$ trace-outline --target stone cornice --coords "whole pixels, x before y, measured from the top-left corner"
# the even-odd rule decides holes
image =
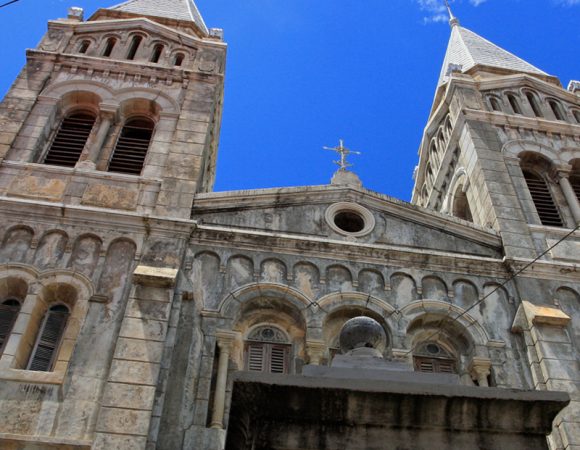
[[[573,263],[549,261],[544,261],[540,260],[535,262],[522,273],[518,275],[518,277],[561,281],[574,283],[578,284],[580,277],[580,263]],[[505,264],[514,273],[522,269],[528,264],[532,262],[532,259],[518,258],[504,258]]]
[[[153,234],[159,236],[187,239],[196,227],[196,222],[191,220],[146,215],[124,211],[93,207],[69,205],[61,203],[32,200],[0,196],[0,216],[20,220],[24,223],[30,221],[37,223],[46,223],[52,225],[56,222],[64,225],[85,227],[89,224],[94,227],[104,230],[109,230],[121,233]]]
[[[111,60],[107,58],[92,56],[49,52],[30,48],[27,52],[27,60],[48,59],[56,65],[78,69],[85,69],[92,72],[102,72],[107,71],[109,75],[116,74],[124,74],[138,76],[143,81],[153,78],[161,82],[164,80],[181,82],[187,79],[207,82],[208,77],[223,78],[224,74],[219,72],[209,73],[198,70],[170,67],[156,66],[149,63],[120,60]],[[203,78],[196,79],[200,74]]]
[[[327,204],[340,201],[347,201],[358,202],[367,207],[386,212],[394,216],[410,222],[442,230],[456,236],[492,247],[501,247],[501,240],[495,231],[482,228],[468,222],[440,213],[407,203],[397,199],[362,188],[344,187],[338,187],[330,185],[284,188],[241,191],[234,191],[223,193],[200,194],[195,197],[193,211],[193,217],[197,213],[227,211],[229,209],[278,207],[283,206],[311,204]]]
[[[270,252],[283,253],[336,261],[352,261],[402,267],[424,268],[429,270],[503,278],[507,276],[503,260],[495,258],[392,245],[362,243],[341,241],[320,237],[297,235],[267,231],[252,230],[202,224],[197,227],[190,240],[190,244],[205,245],[212,247],[230,248],[258,252],[263,252],[266,246]]]
[[[499,112],[495,112],[476,110],[465,108],[463,112],[466,120],[474,120],[489,123],[493,125],[514,128],[521,128],[537,130],[549,133],[566,135],[580,138],[580,124],[576,124],[559,121],[528,117],[520,115],[510,115]]]

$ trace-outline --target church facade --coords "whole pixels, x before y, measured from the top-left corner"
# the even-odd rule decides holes
[[[328,185],[213,193],[221,119],[226,52],[221,29],[208,29],[192,0],[132,0],[98,11],[86,21],[80,9],[72,7],[67,18],[51,21],[39,47],[27,51],[27,62],[0,107],[0,449],[215,449],[230,448],[338,448],[329,443],[310,444],[260,442],[259,432],[242,445],[229,427],[237,381],[248,374],[299,381],[306,366],[329,366],[339,351],[338,335],[347,319],[369,316],[382,326],[387,338],[382,357],[424,374],[455,374],[476,405],[492,392],[553,391],[569,393],[570,401],[556,417],[546,441],[542,426],[513,425],[521,434],[540,435],[545,449],[580,449],[580,203],[580,82],[563,89],[560,81],[451,20],[451,37],[421,147],[411,204],[365,189],[354,173],[340,169]],[[484,435],[460,448],[495,448]],[[439,427],[449,433],[454,427],[446,413]],[[407,448],[429,448],[429,439],[423,442]],[[543,414],[536,406],[529,419]]]

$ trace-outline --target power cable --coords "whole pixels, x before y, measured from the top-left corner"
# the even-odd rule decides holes
[[[15,3],[19,1],[20,0],[12,0],[10,1],[0,5],[0,8],[3,8],[10,5]]]
[[[502,288],[526,270],[541,258],[580,229],[580,224],[579,224],[563,237],[531,261],[494,289],[477,302],[475,303],[456,317],[451,320],[455,322],[470,311],[485,301],[489,297],[501,288]],[[444,320],[451,318],[452,317],[448,314],[441,319],[437,325],[438,329],[424,340],[421,341],[423,342],[427,341],[437,335],[441,332],[440,328]],[[405,356],[416,350],[417,345],[414,345],[411,349],[404,353]]]

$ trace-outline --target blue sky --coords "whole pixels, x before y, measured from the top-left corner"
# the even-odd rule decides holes
[[[321,147],[336,145],[342,137],[348,146],[363,153],[352,158],[354,169],[367,188],[408,200],[412,189],[412,171],[418,160],[417,151],[429,111],[449,35],[442,0],[196,0],[208,27],[224,28],[228,51],[226,89],[216,190],[244,189],[328,183],[335,169],[332,163],[336,156]],[[451,5],[463,25],[560,79],[566,87],[570,79],[580,79],[580,0],[457,0]],[[35,46],[46,29],[46,20],[64,16],[68,6],[83,6],[87,17],[98,8],[114,5],[116,0],[21,0],[17,3],[0,10],[0,38],[4,44],[1,48],[0,94],[4,94],[24,63],[24,48]]]

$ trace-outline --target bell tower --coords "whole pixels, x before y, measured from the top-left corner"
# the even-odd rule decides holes
[[[91,207],[114,209],[167,217],[188,218],[195,193],[211,191],[214,181],[222,106],[226,46],[222,41],[221,29],[208,29],[192,0],[170,0],[162,3],[151,0],[130,0],[119,5],[99,10],[85,22],[82,10],[72,7],[67,18],[49,22],[49,30],[36,49],[28,50],[26,66],[1,105],[4,126],[0,160],[4,167],[1,176],[6,195]]]
[[[580,222],[580,209],[578,199],[580,189],[580,97],[573,89],[565,90],[559,80],[465,28],[451,15],[451,35],[437,87],[432,109],[419,151],[420,160],[416,171],[412,202],[497,231],[503,238],[506,257],[532,259],[546,250],[555,238],[577,227]]]

